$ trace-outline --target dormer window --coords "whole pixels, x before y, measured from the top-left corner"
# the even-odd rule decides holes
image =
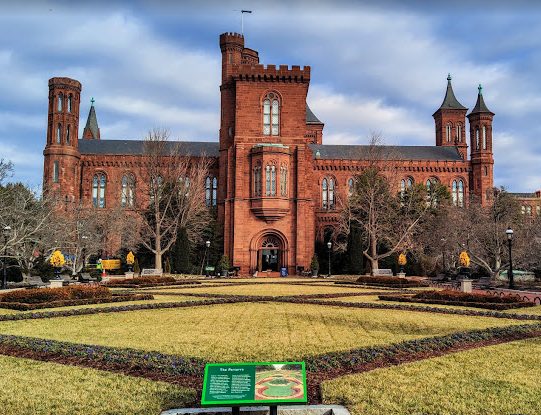
[[[280,103],[277,94],[273,93],[268,93],[265,98],[263,102],[263,134],[269,136],[278,136],[279,134]]]

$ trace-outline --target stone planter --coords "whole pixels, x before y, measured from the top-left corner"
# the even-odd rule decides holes
[[[405,277],[406,275],[406,273],[404,272],[401,272],[397,273],[397,276],[400,277]]]
[[[462,279],[460,282],[460,287],[462,292],[467,293],[472,293],[473,289],[472,284],[473,281],[469,279]]]
[[[53,279],[52,279],[48,282],[50,282],[50,288],[59,288],[63,286],[63,280]]]
[[[317,277],[318,275],[318,271],[320,270],[316,269],[312,269],[312,277]]]
[[[125,275],[125,279],[133,279],[134,277],[134,272],[126,272]]]

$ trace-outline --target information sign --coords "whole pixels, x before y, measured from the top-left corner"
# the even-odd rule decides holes
[[[220,405],[230,405],[237,406],[250,404],[255,405],[284,404],[307,403],[306,371],[304,362],[258,362],[250,363],[207,364],[205,368],[201,404],[205,406]]]

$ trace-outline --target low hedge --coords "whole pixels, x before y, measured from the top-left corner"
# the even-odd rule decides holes
[[[334,371],[339,370],[352,371],[361,366],[376,361],[391,362],[399,356],[418,354],[423,355],[448,351],[481,342],[495,340],[512,340],[541,334],[541,323],[491,328],[453,333],[448,335],[411,340],[388,345],[367,347],[343,352],[333,352],[315,356],[305,356],[306,367],[308,371],[313,372]]]
[[[415,296],[401,295],[379,295],[380,300],[412,303],[435,304],[441,305],[462,306],[495,310],[505,310],[519,308],[533,307],[536,304],[529,302],[518,301],[510,302],[498,302],[498,301],[491,303],[484,300],[479,301],[463,300],[458,297],[455,299],[420,298]]]
[[[360,276],[355,282],[367,285],[379,286],[396,287],[421,287],[426,285],[416,281],[412,281],[402,277],[378,276]]]
[[[117,295],[111,295],[113,296],[66,300],[62,300],[40,303],[5,302],[0,302],[0,308],[3,308],[21,311],[35,310],[37,309],[84,305],[93,304],[112,303],[129,301],[150,300],[155,298],[150,294],[139,294]]]
[[[111,297],[112,293],[108,288],[100,286],[68,286],[70,287],[48,288],[42,288],[12,291],[4,294],[0,294],[0,303],[20,303],[35,304],[48,303],[56,301],[78,300],[83,299],[104,298]]]
[[[425,291],[417,293],[412,298],[421,299],[428,299],[443,300],[467,302],[484,303],[516,303],[521,300],[513,297],[502,297],[481,293],[468,293],[457,291],[447,290],[439,291],[433,290],[435,291]]]
[[[107,286],[122,288],[147,287],[161,286],[172,285],[195,285],[202,284],[198,281],[182,280],[178,280],[172,277],[165,277],[149,276],[147,277],[141,277],[129,279],[111,280],[104,284]]]

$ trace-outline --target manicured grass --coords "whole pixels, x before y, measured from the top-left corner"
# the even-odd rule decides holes
[[[91,369],[75,367],[10,357],[0,356],[0,406],[2,415],[20,415],[24,414],[41,415],[84,415],[158,415],[162,409],[185,406],[196,400],[195,391],[164,383]]]
[[[185,289],[184,292],[219,294],[225,294],[230,295],[234,294],[252,296],[291,296],[311,294],[329,294],[358,292],[359,288],[333,286],[314,286],[310,284],[296,285],[277,284],[267,283],[258,283],[257,284],[230,286],[223,285],[193,289],[194,290]],[[366,290],[370,292],[375,290]],[[178,292],[182,292],[180,289]]]
[[[194,356],[216,361],[289,359],[332,351],[341,351],[364,346],[394,343],[402,340],[441,335],[463,330],[520,324],[525,322],[500,319],[436,314],[405,311],[358,309],[284,303],[241,303],[177,309],[150,310],[8,322],[0,322],[0,333],[45,338],[73,342],[160,351],[188,356]]]
[[[351,375],[325,382],[322,387],[322,395],[325,403],[338,403],[346,405],[353,415],[399,414],[455,415],[538,414],[541,401],[541,389],[538,382],[541,377],[541,339],[531,339],[477,349],[384,369],[380,369],[362,374]]]

